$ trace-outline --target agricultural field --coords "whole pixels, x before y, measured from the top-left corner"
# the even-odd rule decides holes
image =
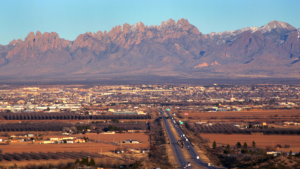
[[[57,161],[64,160],[68,163],[69,162],[74,163],[75,159],[89,156],[93,158],[97,161],[105,161],[109,158],[115,157],[110,160],[119,160],[118,163],[123,163],[127,164],[128,162],[124,161],[120,155],[116,159],[117,154],[112,153],[116,150],[131,150],[129,149],[141,150],[150,149],[149,135],[145,133],[124,133],[106,134],[104,132],[99,134],[95,133],[75,134],[71,134],[68,136],[80,138],[85,138],[90,141],[83,143],[76,143],[46,144],[39,144],[43,141],[37,141],[33,142],[29,141],[25,142],[11,142],[8,144],[4,143],[0,145],[0,149],[2,152],[0,155],[1,166],[11,166],[11,164],[16,164],[19,166],[24,166],[32,164],[46,165],[52,163],[50,164],[55,164],[59,165]],[[59,132],[47,131],[42,131],[38,132],[36,131],[32,134],[39,134],[43,133],[43,139],[69,137],[59,134]],[[140,153],[142,154],[126,154],[126,157],[132,156],[132,158],[143,158],[147,156],[147,154]],[[140,143],[134,144],[128,143],[127,145],[119,142],[130,139],[139,141]],[[127,125],[137,128],[138,125],[146,126],[146,123],[134,123],[130,124]],[[16,134],[20,132],[7,132],[4,134]],[[122,125],[126,127],[126,124],[121,123],[117,123],[122,129]],[[8,137],[2,137],[0,137],[4,139],[8,139]],[[26,131],[21,132],[22,133]]]
[[[220,121],[220,120],[225,121],[254,121],[252,120],[259,121],[269,121],[286,120],[290,120],[295,119],[296,121],[300,121],[300,110],[251,110],[249,111],[236,111],[214,112],[201,112],[195,113],[195,111],[177,111],[179,112],[178,117],[185,119],[193,120],[197,120],[197,121],[201,120]]]
[[[281,151],[288,152],[293,149],[293,151],[298,152],[299,152],[300,148],[300,136],[296,135],[283,135],[285,136],[277,135],[250,135],[230,134],[202,134],[200,135],[204,138],[209,139],[209,144],[211,148],[212,146],[213,141],[216,141],[218,147],[224,145],[225,147],[228,143],[231,146],[235,146],[237,142],[240,142],[242,145],[245,141],[249,146],[251,146],[253,141],[255,141],[257,147],[265,148],[268,147],[275,147],[276,145],[280,145],[283,147],[276,150]],[[286,145],[288,145],[291,147],[287,148],[282,148]]]
[[[0,161],[6,160],[7,161],[18,160],[16,161],[27,160],[39,160],[43,159],[47,160],[54,159],[61,159],[69,158],[73,159],[80,158],[88,156],[94,157],[101,157],[101,154],[92,153],[80,152],[69,152],[65,151],[65,152],[28,152],[17,153],[17,152],[1,154],[0,157]]]
[[[108,152],[118,147],[114,145],[110,144],[100,143],[89,143],[59,144],[41,144],[21,143],[15,143],[17,144],[1,145],[0,144],[0,149],[2,149],[3,153],[12,153],[17,152],[15,153],[29,152],[27,153],[34,152],[49,152],[68,151],[74,151],[79,152],[83,151],[88,152],[101,152],[101,147],[103,152]]]
[[[3,153],[24,152],[46,152],[51,151],[49,152],[64,151],[76,151],[99,152],[101,151],[106,152],[112,151],[116,148],[120,146],[124,146],[132,148],[142,148],[149,149],[150,145],[149,140],[149,135],[142,133],[127,133],[105,134],[89,133],[84,134],[75,134],[69,136],[80,138],[86,137],[90,140],[94,140],[91,142],[82,143],[66,144],[39,144],[39,141],[37,141],[33,144],[30,142],[20,142],[0,145],[0,149],[2,149]],[[131,140],[138,140],[140,143],[136,144],[120,144],[120,142],[126,140]],[[65,137],[61,135],[49,135],[43,137],[44,140],[55,137]],[[7,137],[2,137],[3,139],[7,139]]]
[[[49,121],[35,120],[26,121],[22,120],[11,120],[20,122],[16,123],[10,123],[10,120],[2,120],[6,122],[0,124],[0,137],[5,141],[1,142],[0,149],[2,153],[0,153],[0,161],[4,163],[12,161],[24,166],[34,161],[41,161],[45,160],[52,163],[60,159],[75,159],[88,156],[103,159],[98,155],[102,153],[107,159],[107,156],[112,156],[115,150],[130,150],[127,153],[134,151],[129,149],[141,150],[150,149],[149,134],[148,123],[144,121],[135,121],[135,119],[127,119],[123,121],[122,116],[118,119],[108,119],[106,122],[82,120],[79,124],[76,120],[68,122],[57,119]],[[60,141],[55,141],[55,144],[42,144],[50,138],[60,139]],[[86,141],[84,143],[72,143],[74,139],[70,137],[75,137]],[[136,140],[140,142],[135,144],[130,143],[124,144],[120,143],[125,140]],[[35,136],[26,137],[29,133]],[[146,154],[142,154],[140,158],[148,155]],[[118,122],[121,117],[122,121]],[[68,140],[62,141],[63,138]],[[112,131],[116,132],[114,135]]]
[[[211,112],[183,111],[177,114],[177,120],[180,120],[184,122],[183,128],[187,129],[208,147],[208,150],[220,160],[224,166],[238,167],[253,166],[268,160],[271,157],[265,154],[270,151],[276,151],[296,154],[300,152],[300,110],[252,110],[250,111],[239,111]],[[251,146],[254,140],[256,146]]]
[[[209,123],[201,124],[186,122],[186,127],[190,130],[197,133],[206,133],[225,134],[253,134],[274,135],[300,135],[300,129],[294,128],[266,128],[262,127],[252,128],[241,128],[237,127],[232,124],[222,123]]]

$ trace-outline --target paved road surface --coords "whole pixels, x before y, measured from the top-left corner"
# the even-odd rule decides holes
[[[208,166],[208,163],[206,163],[202,160],[201,159],[197,159],[197,156],[199,156],[189,141],[186,141],[186,139],[182,137],[181,137],[183,142],[184,142],[184,144],[188,150],[191,156],[197,164],[198,164],[204,167],[211,169],[219,169],[217,168],[212,166]],[[172,121],[172,124],[176,130],[180,137],[184,134],[182,130],[179,127],[179,126]],[[169,111],[166,111],[167,115],[170,117],[172,117]]]
[[[181,149],[177,143],[178,139],[177,141],[170,127],[169,123],[168,123],[165,115],[162,110],[163,109],[160,109],[160,113],[164,122],[167,132],[167,133],[169,137],[170,144],[175,153],[178,163],[183,167],[186,165],[186,161],[182,153]]]

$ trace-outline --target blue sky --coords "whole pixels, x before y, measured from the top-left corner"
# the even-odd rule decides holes
[[[74,40],[78,35],[86,32],[109,31],[112,27],[126,23],[133,24],[140,21],[147,25],[158,25],[171,18],[175,20],[182,18],[188,19],[189,22],[197,27],[201,33],[219,32],[229,30],[236,30],[244,27],[259,26],[264,25],[273,20],[286,22],[297,28],[300,28],[300,13],[299,15],[300,4],[300,0],[202,0],[164,0],[135,0],[54,0],[10,0],[6,1],[1,1],[0,10],[0,44],[4,45],[8,44],[11,40],[20,38],[24,39],[30,31],[36,32],[38,30],[42,32],[57,32],[62,39]]]

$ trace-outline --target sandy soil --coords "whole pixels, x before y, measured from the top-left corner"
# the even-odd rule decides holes
[[[225,145],[229,144],[233,146],[238,142],[239,142],[243,145],[245,141],[249,147],[250,146],[252,145],[252,141],[256,141],[256,146],[259,147],[265,148],[265,147],[269,146],[273,147],[279,144],[283,146],[287,144],[288,145],[290,145],[290,148],[286,149],[281,149],[283,150],[287,152],[288,152],[292,149],[299,152],[300,148],[300,136],[296,135],[238,135],[230,134],[232,135],[224,134],[201,134],[202,137],[207,138],[210,140],[211,144],[208,145],[212,146],[212,142],[215,140],[217,144],[217,146]]]

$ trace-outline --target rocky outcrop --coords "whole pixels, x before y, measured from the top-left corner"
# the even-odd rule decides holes
[[[8,46],[12,46],[13,48],[7,54],[6,59],[11,60],[15,60],[13,59],[20,58],[25,59],[29,57],[35,57],[39,55],[44,53],[49,50],[65,50],[72,42],[59,38],[58,34],[53,32],[51,33],[47,33],[41,34],[41,32],[37,31],[35,35],[33,32],[30,32],[23,42],[21,39],[11,41]]]

